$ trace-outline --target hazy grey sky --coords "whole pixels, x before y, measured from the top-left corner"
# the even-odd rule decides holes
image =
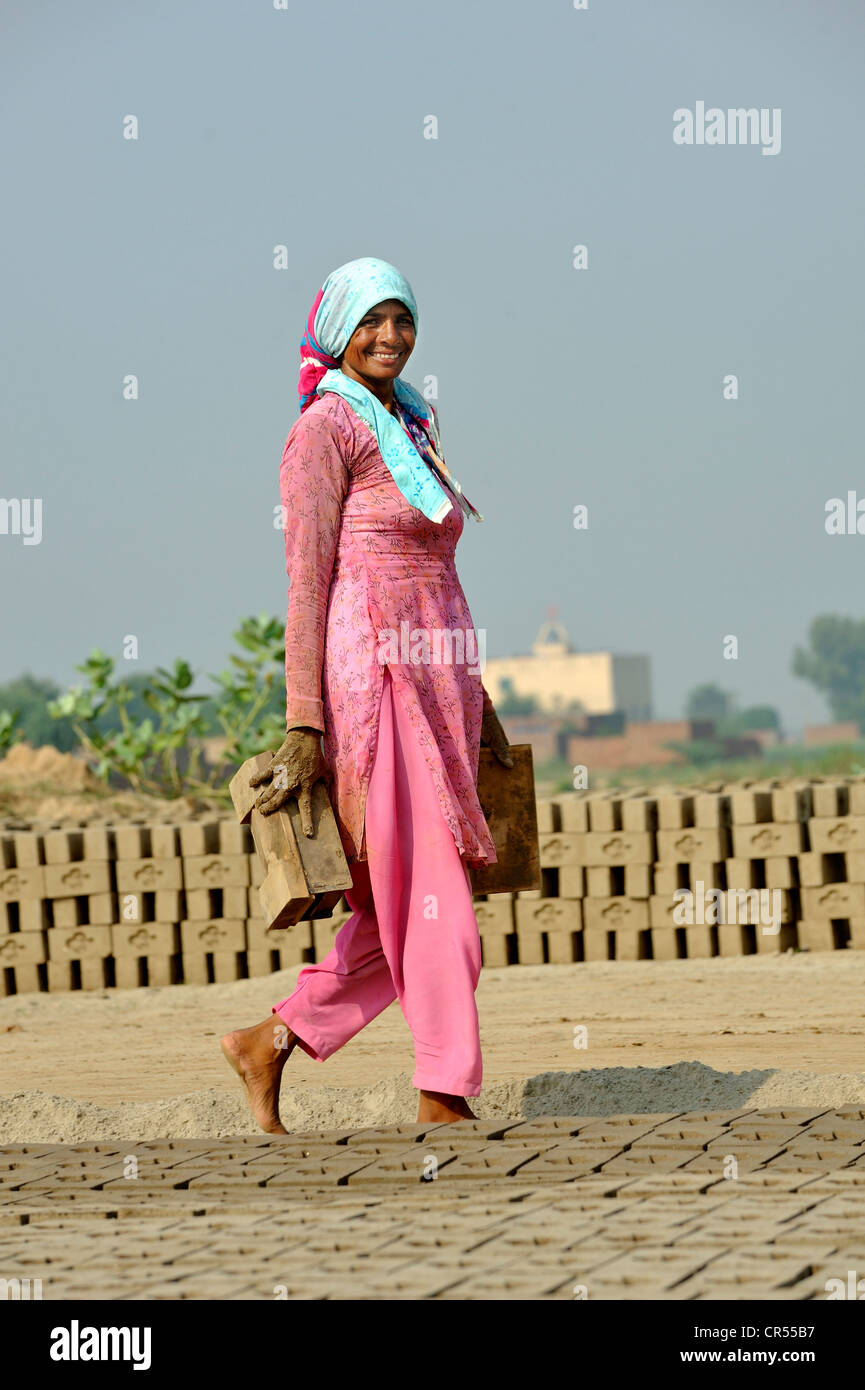
[[[205,672],[223,666],[232,629],[243,614],[286,610],[283,538],[272,522],[283,442],[297,416],[298,342],[311,301],[330,269],[358,255],[388,258],[411,279],[420,307],[420,336],[405,379],[436,374],[446,459],[486,521],[467,524],[457,554],[460,577],[490,657],[526,650],[552,602],[579,648],[650,655],[656,715],[677,716],[692,685],[716,679],[746,703],[777,702],[790,728],[828,717],[824,702],[790,674],[791,653],[819,612],[863,615],[865,536],[827,536],[824,503],[865,485],[861,440],[863,285],[863,7],[855,0],[593,0],[581,11],[569,0],[442,0],[432,5],[375,0],[273,6],[272,0],[176,0],[135,5],[6,1],[2,19],[4,218],[1,497],[42,498],[42,542],[0,534],[1,681],[27,670],[66,681],[93,645],[118,655],[125,634],[139,636],[142,670],[182,655]],[[674,145],[674,110],[705,107],[781,109],[781,151],[765,156],[760,145]],[[739,636],[740,660],[723,660],[724,635]],[[138,375],[140,400],[122,399],[125,375]],[[575,504],[589,506],[589,530],[573,530]],[[739,377],[739,400],[722,399],[727,373]],[[588,270],[572,268],[575,245],[588,246]],[[288,246],[288,270],[273,269],[276,246]],[[128,115],[139,119],[139,139],[122,138]],[[423,138],[427,116],[437,117],[438,139]]]

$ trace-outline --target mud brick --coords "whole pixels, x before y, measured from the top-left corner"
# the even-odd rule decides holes
[[[221,821],[218,826],[218,839],[219,853],[223,855],[234,855],[241,854],[248,855],[254,851],[254,846],[250,829],[248,824],[241,824],[236,821]]]
[[[109,924],[117,920],[118,908],[118,899],[116,894],[110,892],[91,895],[87,896],[86,920],[92,924]]]
[[[118,891],[122,893],[137,892],[153,892],[161,889],[178,890],[183,887],[182,862],[178,859],[158,858],[152,857],[145,859],[125,859],[117,861],[116,870],[116,879]]]
[[[819,818],[833,818],[837,816],[847,816],[849,809],[849,786],[842,782],[817,782],[812,787],[813,816]]]
[[[44,848],[42,836],[33,832],[19,831],[12,833],[11,838],[12,853],[9,859],[4,858],[0,853],[0,868],[7,867],[31,868],[44,864]]]
[[[181,959],[184,982],[191,984],[201,984],[210,982],[212,972],[213,981],[217,983],[228,983],[240,978],[238,952],[233,950],[218,950],[207,952],[183,950]]]
[[[575,866],[564,866],[558,869],[559,881],[559,894],[562,899],[581,899],[585,894],[585,868],[581,865]]]
[[[612,796],[608,793],[593,793],[588,798],[588,807],[589,827],[590,831],[609,832],[621,828],[621,806],[620,799]]]
[[[300,852],[289,815],[280,811],[266,818],[254,807],[249,814],[260,867],[267,866],[262,876],[259,898],[263,913],[268,923],[283,928],[288,928],[306,917],[315,904],[315,895],[307,881]],[[326,788],[320,783],[319,801]],[[250,859],[250,867],[256,862]]]
[[[247,906],[246,916],[250,918],[259,918],[264,919],[257,886],[250,886],[247,890],[248,901]],[[256,859],[253,863],[253,867],[257,866],[259,871],[259,875],[261,875],[261,867]]]
[[[115,957],[121,956],[148,957],[152,955],[170,956],[178,951],[180,947],[178,927],[174,924],[163,922],[151,922],[140,924],[112,924],[110,929],[111,951]]]
[[[810,951],[830,951],[837,948],[836,933],[831,920],[826,919],[798,920],[796,927],[799,946]]]
[[[310,1158],[293,1164],[267,1180],[266,1191],[277,1191],[285,1188],[342,1187],[354,1177],[358,1179],[364,1171],[381,1163],[394,1164],[392,1159],[377,1160],[367,1155],[359,1154],[353,1155],[346,1150],[343,1156],[324,1158]],[[389,1178],[382,1172],[378,1181],[392,1180],[396,1173],[392,1168]]]
[[[648,929],[638,928],[625,925],[616,928],[614,935],[614,945],[615,959],[631,961],[651,958],[651,934]]]
[[[588,797],[583,793],[572,795],[563,795],[558,800],[561,832],[583,834],[589,830],[588,807]]]
[[[250,977],[270,974],[277,970],[284,970],[305,963],[303,947],[294,940],[295,933],[278,930],[275,934],[278,939],[274,945],[268,948],[253,947],[247,950],[247,960]]]
[[[805,919],[815,919],[819,918],[840,919],[865,916],[865,883],[834,883],[818,887],[806,887],[801,890],[802,902],[802,914]]]
[[[186,920],[180,923],[181,945],[183,954],[199,952],[237,952],[246,950],[246,939],[245,924],[243,920],[214,919],[209,921],[197,921]]]
[[[640,930],[648,928],[650,924],[649,913],[649,902],[645,900],[633,900],[622,897],[583,899],[583,918],[585,928],[593,930],[618,930],[624,928]]]
[[[608,866],[593,866],[586,869],[586,892],[588,896],[601,897],[608,897],[616,894],[616,885],[614,875],[616,871]]]
[[[853,918],[848,920],[848,926],[850,933],[850,937],[849,946],[853,949],[860,950],[865,948],[865,918]]]
[[[858,855],[847,855],[840,853],[830,853],[802,852],[797,857],[800,884],[804,887],[818,887],[824,884],[845,881],[851,877],[845,871],[845,864]],[[858,881],[856,878],[849,881]]]
[[[534,930],[529,927],[525,927],[517,932],[517,948],[518,962],[525,965],[545,963],[544,945],[543,936],[540,930]]]
[[[705,829],[721,829],[729,827],[732,819],[731,802],[730,796],[711,792],[701,792],[694,795],[694,824],[696,828]]]
[[[686,866],[682,866],[675,864],[655,864],[652,868],[652,874],[654,890],[653,896],[663,897],[670,896],[679,888],[689,887],[689,878]]]
[[[657,825],[659,830],[677,830],[694,826],[694,794],[678,792],[658,794],[657,801]]]
[[[624,892],[626,897],[640,899],[648,899],[652,893],[652,866],[647,864],[626,864],[624,870]]]
[[[231,915],[223,911],[222,890],[203,888],[185,890],[186,916],[189,920],[203,921]],[[232,915],[236,917],[242,917],[246,916],[245,910]],[[241,888],[240,892],[246,892]]]
[[[161,987],[176,984],[178,976],[174,955],[166,956],[158,955],[138,956],[129,955],[116,957],[114,966],[115,988]]]
[[[44,869],[44,895],[49,898],[62,898],[109,892],[113,889],[110,862],[83,861],[64,864],[46,865]]]
[[[679,830],[659,830],[657,834],[658,860],[679,863],[696,860],[714,862],[719,862],[727,857],[727,831],[723,829],[702,829],[696,827]]]
[[[539,832],[551,832],[557,829],[557,806],[552,800],[538,800],[536,804],[536,815]]]
[[[679,916],[683,915],[682,909],[687,907],[687,899],[675,898],[673,894],[667,895],[655,895],[648,899],[649,911],[649,926],[657,929],[674,928],[685,923],[679,923],[674,920],[674,914],[678,908]],[[692,905],[692,915],[694,911],[694,905]]]
[[[676,927],[666,926],[651,928],[652,958],[656,960],[668,960],[677,959],[684,956],[684,949],[680,949],[680,938]]]
[[[775,822],[807,821],[814,814],[813,807],[812,787],[808,784],[791,783],[780,787],[774,788],[771,793],[772,807],[771,819]]]
[[[798,938],[795,924],[791,922],[782,924],[779,931],[773,934],[767,932],[760,927],[756,928],[756,946],[758,954],[767,954],[782,953],[797,946]]]
[[[657,802],[654,797],[646,796],[627,797],[622,803],[622,829],[626,832],[652,832],[657,828],[658,820]]]
[[[7,967],[0,970],[0,994],[20,994],[41,992],[41,983],[38,963],[21,963],[13,967]]]
[[[81,830],[59,830],[47,832],[43,837],[45,856],[45,863],[50,865],[63,864],[79,861],[84,858],[83,834]]]
[[[185,885],[187,892],[191,889],[221,888],[225,886],[246,887],[249,881],[249,861],[246,855],[215,855],[207,855],[186,857],[183,862],[183,870]]]
[[[517,933],[547,931],[579,931],[582,927],[583,908],[580,901],[554,898],[535,900],[517,900],[514,906]],[[483,904],[486,908],[491,904]]]
[[[844,854],[843,859],[844,874],[838,874],[835,881],[842,877],[850,883],[865,883],[865,852],[854,851]],[[833,865],[838,862],[834,857],[829,861]]]
[[[797,871],[797,862],[795,858],[787,857],[770,857],[765,860],[765,872],[766,886],[770,888],[791,889],[798,886]]]
[[[605,927],[601,928],[596,927],[588,928],[584,924],[583,937],[584,961],[610,960],[609,930]]]
[[[35,931],[47,929],[49,925],[48,900],[40,899],[25,899],[16,904],[18,919],[18,930],[23,931]]]
[[[84,960],[111,956],[111,930],[110,926],[83,926],[70,930],[54,927],[47,934],[48,958],[52,961]]]
[[[735,956],[754,953],[756,949],[755,934],[755,929],[752,925],[728,922],[717,925],[719,953],[722,956]]]
[[[485,936],[481,935],[482,964],[486,968],[497,968],[509,965],[508,940],[503,936]]]
[[[581,842],[589,837],[563,832],[539,834],[540,860],[541,867],[560,867],[566,865],[576,865],[582,862],[579,856]]]
[[[245,918],[248,911],[247,903],[249,890],[245,887],[227,887],[222,890],[222,915],[229,918]],[[190,918],[196,914],[189,913]]]
[[[628,863],[652,863],[654,858],[654,835],[649,832],[613,832],[609,834],[592,832],[575,838],[574,852],[578,857],[567,862],[581,862],[588,866],[618,865]]]
[[[178,827],[179,833],[181,854],[183,858],[210,856],[219,852],[219,822],[215,821],[191,822],[182,824]]]
[[[102,989],[105,985],[104,958],[95,957],[75,960],[57,959],[49,959],[46,966],[49,992],[67,992],[79,987],[84,990]]]
[[[548,953],[548,959],[550,963],[572,963],[579,958],[575,934],[572,930],[560,929],[555,929],[547,931]]]
[[[734,825],[732,829],[733,847],[733,856],[738,859],[746,858],[755,859],[783,856],[796,856],[804,847],[802,835],[803,826],[798,823],[779,824],[767,823],[762,825]]]
[[[172,825],[158,825],[151,828],[151,857],[162,859],[180,856],[180,840],[179,827]]]
[[[135,825],[117,826],[114,832],[116,859],[134,859],[149,858],[151,854],[151,832],[149,827]]]
[[[514,919],[514,908],[515,904],[511,901],[479,901],[474,904],[474,911],[479,930],[482,937],[490,937],[496,935],[509,935],[515,930]]]
[[[39,931],[35,932],[24,931],[0,937],[0,967],[16,967],[44,962],[46,958],[45,933]]]
[[[725,865],[704,861],[696,860],[690,862],[687,867],[688,873],[688,886],[697,891],[704,889],[724,887],[727,882]],[[698,890],[698,885],[702,885],[702,889]]]
[[[715,938],[712,927],[707,924],[686,924],[685,930],[686,954],[688,959],[713,957],[716,953],[715,948]]]
[[[767,788],[750,787],[734,791],[731,797],[732,817],[734,825],[753,825],[772,821],[772,791]]]
[[[54,899],[53,904],[53,924],[55,928],[72,928],[79,925],[86,925],[88,921],[87,906],[87,898],[73,898]]]
[[[0,902],[40,899],[46,896],[44,881],[44,870],[40,865],[30,867],[0,869]]]
[[[185,909],[185,895],[182,891],[166,890],[158,890],[154,895],[154,921],[176,923],[189,916]],[[242,916],[246,913],[232,913],[231,916]]]
[[[808,833],[812,852],[828,854],[865,850],[865,817],[836,817],[812,818],[807,824]]]

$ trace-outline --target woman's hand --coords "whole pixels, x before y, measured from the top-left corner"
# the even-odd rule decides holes
[[[509,745],[507,737],[495,711],[490,705],[484,713],[481,728],[481,745],[490,747],[498,761],[508,768],[513,768],[513,760],[509,752]]]
[[[330,786],[333,775],[321,754],[321,732],[310,727],[290,730],[268,769],[250,778],[250,786],[271,783],[257,800],[256,807],[263,815],[270,815],[284,805],[290,796],[296,796],[303,833],[310,838],[314,833],[312,816],[311,789],[320,778]]]

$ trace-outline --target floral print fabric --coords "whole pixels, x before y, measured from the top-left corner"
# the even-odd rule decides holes
[[[310,405],[290,431],[279,471],[289,589],[286,629],[286,727],[310,726],[324,731],[323,754],[334,775],[331,797],[348,860],[366,860],[364,809],[375,751],[385,664],[390,669],[395,695],[406,711],[434,782],[442,812],[468,865],[496,862],[495,846],[475,792],[482,716],[491,705],[478,671],[471,614],[456,572],[454,553],[465,523],[454,493],[452,509],[440,523],[432,522],[404,499],[382,457],[373,433],[342,397],[329,392]],[[382,642],[383,634],[416,635],[418,629],[429,634],[439,658],[417,660],[418,646],[405,640]],[[467,659],[447,661],[448,637],[438,649],[434,634],[461,635]]]

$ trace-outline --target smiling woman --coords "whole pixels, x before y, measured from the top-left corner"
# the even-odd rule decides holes
[[[300,417],[287,438],[280,477],[290,591],[286,631],[286,740],[263,775],[258,807],[266,815],[296,795],[304,833],[312,834],[310,791],[319,778],[326,780],[354,882],[346,897],[352,912],[324,961],[302,968],[293,994],[273,1009],[278,1018],[225,1036],[222,1049],[246,1085],[253,1111],[264,1129],[283,1133],[277,1107],[282,1068],[295,1045],[322,1062],[397,998],[414,1037],[420,1122],[445,1122],[473,1116],[465,1097],[480,1093],[482,1067],[475,993],[482,961],[468,868],[497,861],[494,844],[476,792],[480,747],[486,742],[505,766],[512,766],[506,738],[479,675],[476,632],[453,560],[466,516],[480,517],[445,464],[435,412],[399,375],[415,346],[418,318],[414,294],[404,275],[386,262],[364,257],[334,270],[315,299],[301,344]],[[379,639],[404,624],[434,635],[420,662]],[[469,660],[441,660],[454,632],[465,638]]]

